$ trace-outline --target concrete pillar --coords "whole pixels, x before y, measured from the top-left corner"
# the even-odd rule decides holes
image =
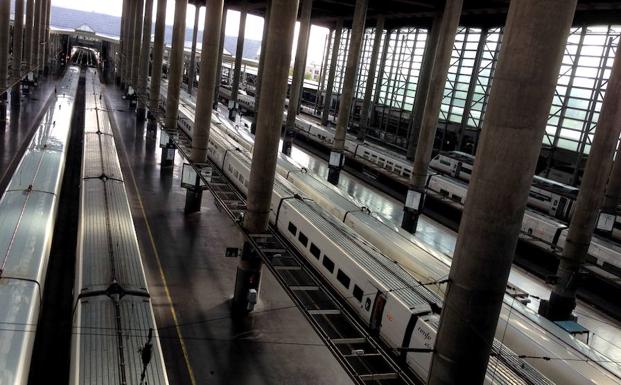
[[[364,141],[370,120],[372,107],[372,97],[378,58],[381,48],[381,43],[384,25],[384,16],[379,16],[377,20],[373,46],[366,83],[364,98],[362,106],[357,139],[361,141]]]
[[[341,170],[344,163],[344,148],[351,109],[354,96],[355,84],[360,58],[360,54],[365,25],[368,0],[356,0],[353,23],[350,38],[348,57],[343,81],[335,134],[333,147],[330,154],[328,180],[331,184],[338,185]]]
[[[616,216],[618,204],[621,200],[621,146],[618,146],[616,155],[606,188],[604,200],[602,207],[602,213],[608,214]],[[617,125],[621,125],[621,114],[617,114],[616,118],[618,122]]]
[[[38,63],[40,44],[40,40],[41,20],[42,6],[43,0],[37,0],[35,4],[34,13],[33,29],[32,38],[32,55],[31,57],[32,71],[35,75],[38,73],[38,69],[39,61]]]
[[[137,117],[138,121],[145,121],[146,105],[148,99],[147,86],[147,79],[149,75],[149,64],[150,58],[151,36],[152,18],[153,8],[153,0],[145,0],[144,17],[142,36],[142,41],[140,55],[140,67],[138,79],[138,85],[137,94],[138,98]]]
[[[0,90],[3,104],[5,97],[4,92],[8,82],[8,70],[9,48],[10,38],[9,40],[10,12],[10,1],[0,1]]]
[[[166,0],[158,0],[157,5],[156,21],[155,25],[154,42],[152,58],[152,66],[150,88],[148,123],[147,128],[149,132],[154,132],[157,124],[155,119],[158,115],[162,68],[164,44],[166,10]]]
[[[247,12],[245,6],[240,12],[240,18],[235,59],[235,65],[233,75],[233,79],[231,91],[231,98],[229,102],[229,119],[234,121],[235,119],[238,108],[238,99],[240,78],[243,55],[243,51],[245,35],[246,20]]]
[[[303,83],[306,64],[306,55],[308,48],[311,24],[312,4],[312,0],[302,0],[302,9],[301,14],[297,48],[295,60],[289,100],[288,111],[285,126],[285,134],[283,139],[282,152],[290,156],[293,143],[293,139],[295,126],[295,122],[299,109],[299,104],[301,97]]]
[[[214,95],[213,102],[212,106],[214,110],[218,110],[219,89],[220,89],[222,73],[222,64],[224,48],[224,43],[226,27],[227,9],[228,8],[224,7],[223,12],[221,24],[221,28],[219,34],[219,41],[218,50],[217,65],[216,80],[214,86]]]
[[[166,115],[165,128],[171,137],[176,135],[177,129],[178,109],[183,70],[183,60],[186,20],[187,0],[175,0],[175,10],[172,45],[169,59],[168,76],[168,85],[166,105]],[[162,151],[162,166],[172,166],[174,163],[174,149],[169,148]]]
[[[571,319],[573,310],[576,305],[576,294],[580,281],[580,270],[585,262],[592,236],[598,222],[599,210],[601,209],[617,143],[621,129],[619,122],[621,115],[618,110],[621,100],[621,44],[619,44],[603,102],[597,126],[582,179],[579,193],[574,208],[574,213],[571,220],[564,249],[557,272],[558,280],[552,291],[549,301],[542,301],[539,310],[541,314],[554,321]],[[609,219],[614,223],[614,217]]]
[[[413,169],[409,183],[409,189],[405,204],[402,226],[406,231],[415,232],[419,216],[424,204],[425,191],[428,175],[428,166],[431,158],[440,109],[449,67],[452,51],[461,13],[463,0],[447,0],[444,9],[440,26],[439,39],[435,57],[430,76],[430,82],[423,115],[419,139],[417,145]]]
[[[321,66],[319,83],[318,88],[316,95],[314,114],[318,114],[321,95],[323,94],[325,86],[327,71],[328,71],[329,53],[332,40],[333,33],[333,29],[330,29],[324,43],[324,48],[325,52],[323,57]]]
[[[122,87],[124,82],[123,64],[125,59],[124,59],[123,55],[126,39],[125,31],[126,27],[125,27],[127,20],[127,4],[129,0],[123,0],[122,7],[121,23],[119,32],[120,38],[118,48],[118,54],[116,58],[117,64],[120,70],[120,80]]]
[[[24,50],[23,56],[26,69],[29,73],[32,66],[32,58],[33,46],[32,48],[34,29],[34,20],[35,0],[27,0],[26,7],[26,14],[24,36]]]
[[[43,63],[44,68],[43,69],[44,73],[47,74],[49,70],[49,64],[50,42],[50,30],[51,8],[51,0],[46,0],[46,15],[44,28],[44,40]]]
[[[40,0],[40,15],[38,31],[38,41],[37,56],[36,58],[38,70],[37,71],[38,75],[42,75],[43,71],[43,63],[44,41],[44,36],[45,22],[47,6],[46,7],[47,0]]]
[[[424,56],[417,87],[409,130],[409,135],[407,153],[407,159],[413,160],[415,155],[418,138],[422,123],[422,119],[430,83],[431,76],[431,72],[436,54],[440,31],[440,27],[442,19],[441,14],[437,14],[434,19],[428,35],[424,52]]]
[[[259,108],[261,96],[262,83],[264,66],[264,61],[268,37],[269,25],[271,5],[271,0],[267,0],[266,3],[266,7],[264,20],[264,24],[261,43],[261,51],[259,60],[259,64],[257,77],[257,81],[255,89],[255,102],[254,119],[251,125],[251,134],[255,135],[256,131],[256,126],[258,119]]]
[[[13,60],[12,64],[13,72],[12,77],[16,80],[21,78],[22,65],[23,37],[24,27],[23,29],[24,4],[24,0],[16,0],[15,5],[15,18],[14,25],[13,48]],[[18,107],[20,103],[21,89],[20,83],[18,81],[13,87],[11,93],[11,103],[12,107]]]
[[[270,97],[261,101],[248,190],[247,209],[243,225],[246,231],[251,234],[263,233],[267,230],[280,136],[283,112],[286,95],[291,54],[298,4],[298,0],[272,0],[267,46],[265,53],[265,62],[263,81],[270,86]],[[246,243],[237,270],[236,283],[233,304],[234,310],[242,314],[252,310],[251,290],[259,291],[261,260],[250,252],[251,248]]]
[[[136,2],[140,0],[131,0],[128,6],[128,15],[127,36],[126,58],[127,58],[126,64],[126,68],[127,80],[126,89],[128,89],[132,82],[133,70],[136,65],[134,62],[133,52],[134,40],[134,30],[136,22],[135,18],[136,16]]]
[[[209,135],[212,113],[212,109],[214,94],[213,90],[217,83],[217,74],[221,27],[223,14],[224,0],[208,0],[204,25],[200,71],[201,76],[199,80],[196,103],[196,113],[192,136],[192,142],[191,161],[197,163],[206,162]],[[197,186],[193,189],[187,189],[185,212],[193,212],[200,210],[203,189]]]
[[[480,146],[477,155],[460,226],[429,375],[428,384],[479,384],[483,382],[525,209],[528,195],[538,158],[567,38],[577,0],[522,0],[510,2],[502,48],[491,92],[490,103],[485,117]]]
[[[199,21],[200,8],[201,8],[200,4],[195,4],[195,17],[194,22],[192,42],[190,62],[190,67],[188,73],[188,83],[187,90],[189,95],[192,95],[194,84],[194,80],[196,76],[195,70],[196,64],[196,50],[198,33]],[[201,50],[204,52],[204,49]]]
[[[329,71],[328,78],[324,100],[324,105],[322,113],[321,121],[322,125],[327,126],[329,122],[329,116],[332,99],[332,89],[334,85],[334,81],[337,63],[338,61],[338,54],[340,47],[340,42],[342,34],[343,24],[343,20],[339,19],[335,28],[334,41],[332,47],[332,52]]]
[[[135,0],[134,17],[134,27],[132,37],[132,57],[131,80],[131,85],[135,92],[138,87],[138,82],[140,66],[140,56],[142,39],[143,19],[143,14],[144,0]]]
[[[123,35],[121,38],[121,50],[122,66],[121,70],[122,74],[122,87],[125,91],[129,83],[129,78],[130,76],[129,71],[131,58],[129,52],[132,45],[129,31],[131,23],[132,9],[133,4],[132,0],[124,0],[123,9],[123,16],[122,31]]]

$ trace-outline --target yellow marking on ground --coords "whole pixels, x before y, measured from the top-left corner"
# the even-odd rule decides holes
[[[188,352],[183,338],[181,332],[176,311],[174,307],[162,265],[147,216],[133,172],[129,166],[128,169],[132,182],[145,223],[152,249],[155,256],[159,272],[164,288],[165,294],[169,303],[169,306],[175,327],[180,343],[185,363],[190,379],[192,385],[197,385],[193,370],[189,360]],[[124,146],[121,146],[122,151],[128,165],[130,164],[128,156]]]

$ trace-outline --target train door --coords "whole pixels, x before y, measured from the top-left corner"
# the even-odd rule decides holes
[[[457,163],[453,172],[453,176],[456,178],[459,178],[459,175],[461,171],[462,167],[462,162],[457,162]]]
[[[375,332],[380,330],[383,313],[386,302],[386,295],[378,290],[373,307],[370,319],[370,329]]]
[[[561,197],[560,196],[558,205],[556,208],[554,215],[557,218],[562,219],[566,219],[565,210],[566,212],[566,207],[568,202],[567,198],[563,197]]]

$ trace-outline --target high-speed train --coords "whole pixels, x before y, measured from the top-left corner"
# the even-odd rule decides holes
[[[27,385],[34,341],[41,309],[48,263],[56,218],[70,135],[70,126],[80,74],[80,68],[73,66],[67,69],[63,78],[57,83],[55,96],[37,129],[0,200],[0,385]]]
[[[602,362],[608,360],[587,346],[571,337],[550,322],[540,317],[532,310],[523,308],[508,296],[499,325],[505,325],[508,318],[507,340],[511,340],[511,345],[506,344],[515,351],[537,357],[555,357],[551,362],[536,359],[530,362],[551,379],[561,383],[575,384],[590,383],[618,383],[619,369],[614,363],[610,365],[585,362],[588,357],[599,356]],[[338,189],[331,190],[322,189],[318,181],[302,171],[299,166],[286,165],[288,157],[280,154],[278,173],[286,177],[331,214],[360,233],[364,233],[365,239],[357,242],[371,243],[378,247],[384,255],[395,261],[421,282],[438,282],[447,277],[451,259],[440,253],[435,252],[419,244],[414,244],[389,226],[383,225],[374,217],[360,207],[335,195]],[[234,153],[239,157],[250,144],[248,135],[245,131],[237,129],[224,119],[214,117],[212,127],[212,134],[236,140],[228,151],[232,158]],[[192,101],[185,99],[181,111],[180,127],[189,135],[193,120]],[[248,176],[233,166],[229,169],[223,164],[225,172],[238,186],[243,192],[246,187]],[[443,296],[443,284],[428,285],[438,296]],[[574,372],[574,366],[582,366],[579,371],[593,378],[589,380]],[[210,146],[216,145],[214,135],[210,142]],[[250,159],[250,152],[246,151],[247,163]]]
[[[169,385],[139,247],[107,110],[104,105],[97,73],[94,69],[88,69],[86,74],[85,117],[78,242],[76,254],[76,279],[74,287],[75,304],[73,318],[73,333],[71,347],[70,384],[75,385],[115,384],[138,385]]]

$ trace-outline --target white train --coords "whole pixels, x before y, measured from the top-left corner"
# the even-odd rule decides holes
[[[619,383],[620,368],[615,364],[587,362],[588,357],[598,356],[600,361],[608,361],[605,357],[570,336],[555,325],[539,316],[532,310],[523,307],[511,298],[507,296],[498,329],[502,331],[508,322],[506,340],[511,342],[506,344],[515,351],[535,357],[555,357],[550,361],[532,360],[532,365],[557,383],[578,384]],[[411,273],[420,282],[438,282],[447,277],[451,259],[420,244],[415,244],[389,226],[381,224],[378,219],[354,203],[333,187],[326,188],[327,184],[305,173],[287,157],[281,154],[278,163],[278,173],[289,180],[331,214],[364,236],[365,240],[358,238],[357,242],[368,244],[367,240],[380,249],[382,253]],[[227,139],[229,148],[219,151],[230,154],[225,158],[234,158],[244,155],[247,163],[251,159],[252,139],[246,132],[235,127],[226,120],[214,116],[213,121],[210,148],[210,156],[238,186],[243,192],[247,186],[248,174],[237,166],[229,166],[216,156],[212,148]],[[180,111],[180,125],[189,136],[193,120],[192,101],[185,97],[184,106]],[[443,296],[443,284],[427,286],[439,296]],[[309,245],[308,254],[313,248]],[[249,169],[249,163],[245,167]]]
[[[41,308],[49,256],[57,213],[70,133],[71,121],[81,69],[73,66],[68,68],[63,78],[57,83],[55,100],[51,103],[36,131],[0,200],[0,385],[27,385],[33,347]]]
[[[75,304],[73,318],[70,379],[71,385],[107,384],[118,383],[130,385],[168,385],[168,381],[139,247],[108,115],[102,99],[101,89],[96,70],[88,69],[86,76],[86,103],[78,242],[76,254],[76,279],[74,288]]]

